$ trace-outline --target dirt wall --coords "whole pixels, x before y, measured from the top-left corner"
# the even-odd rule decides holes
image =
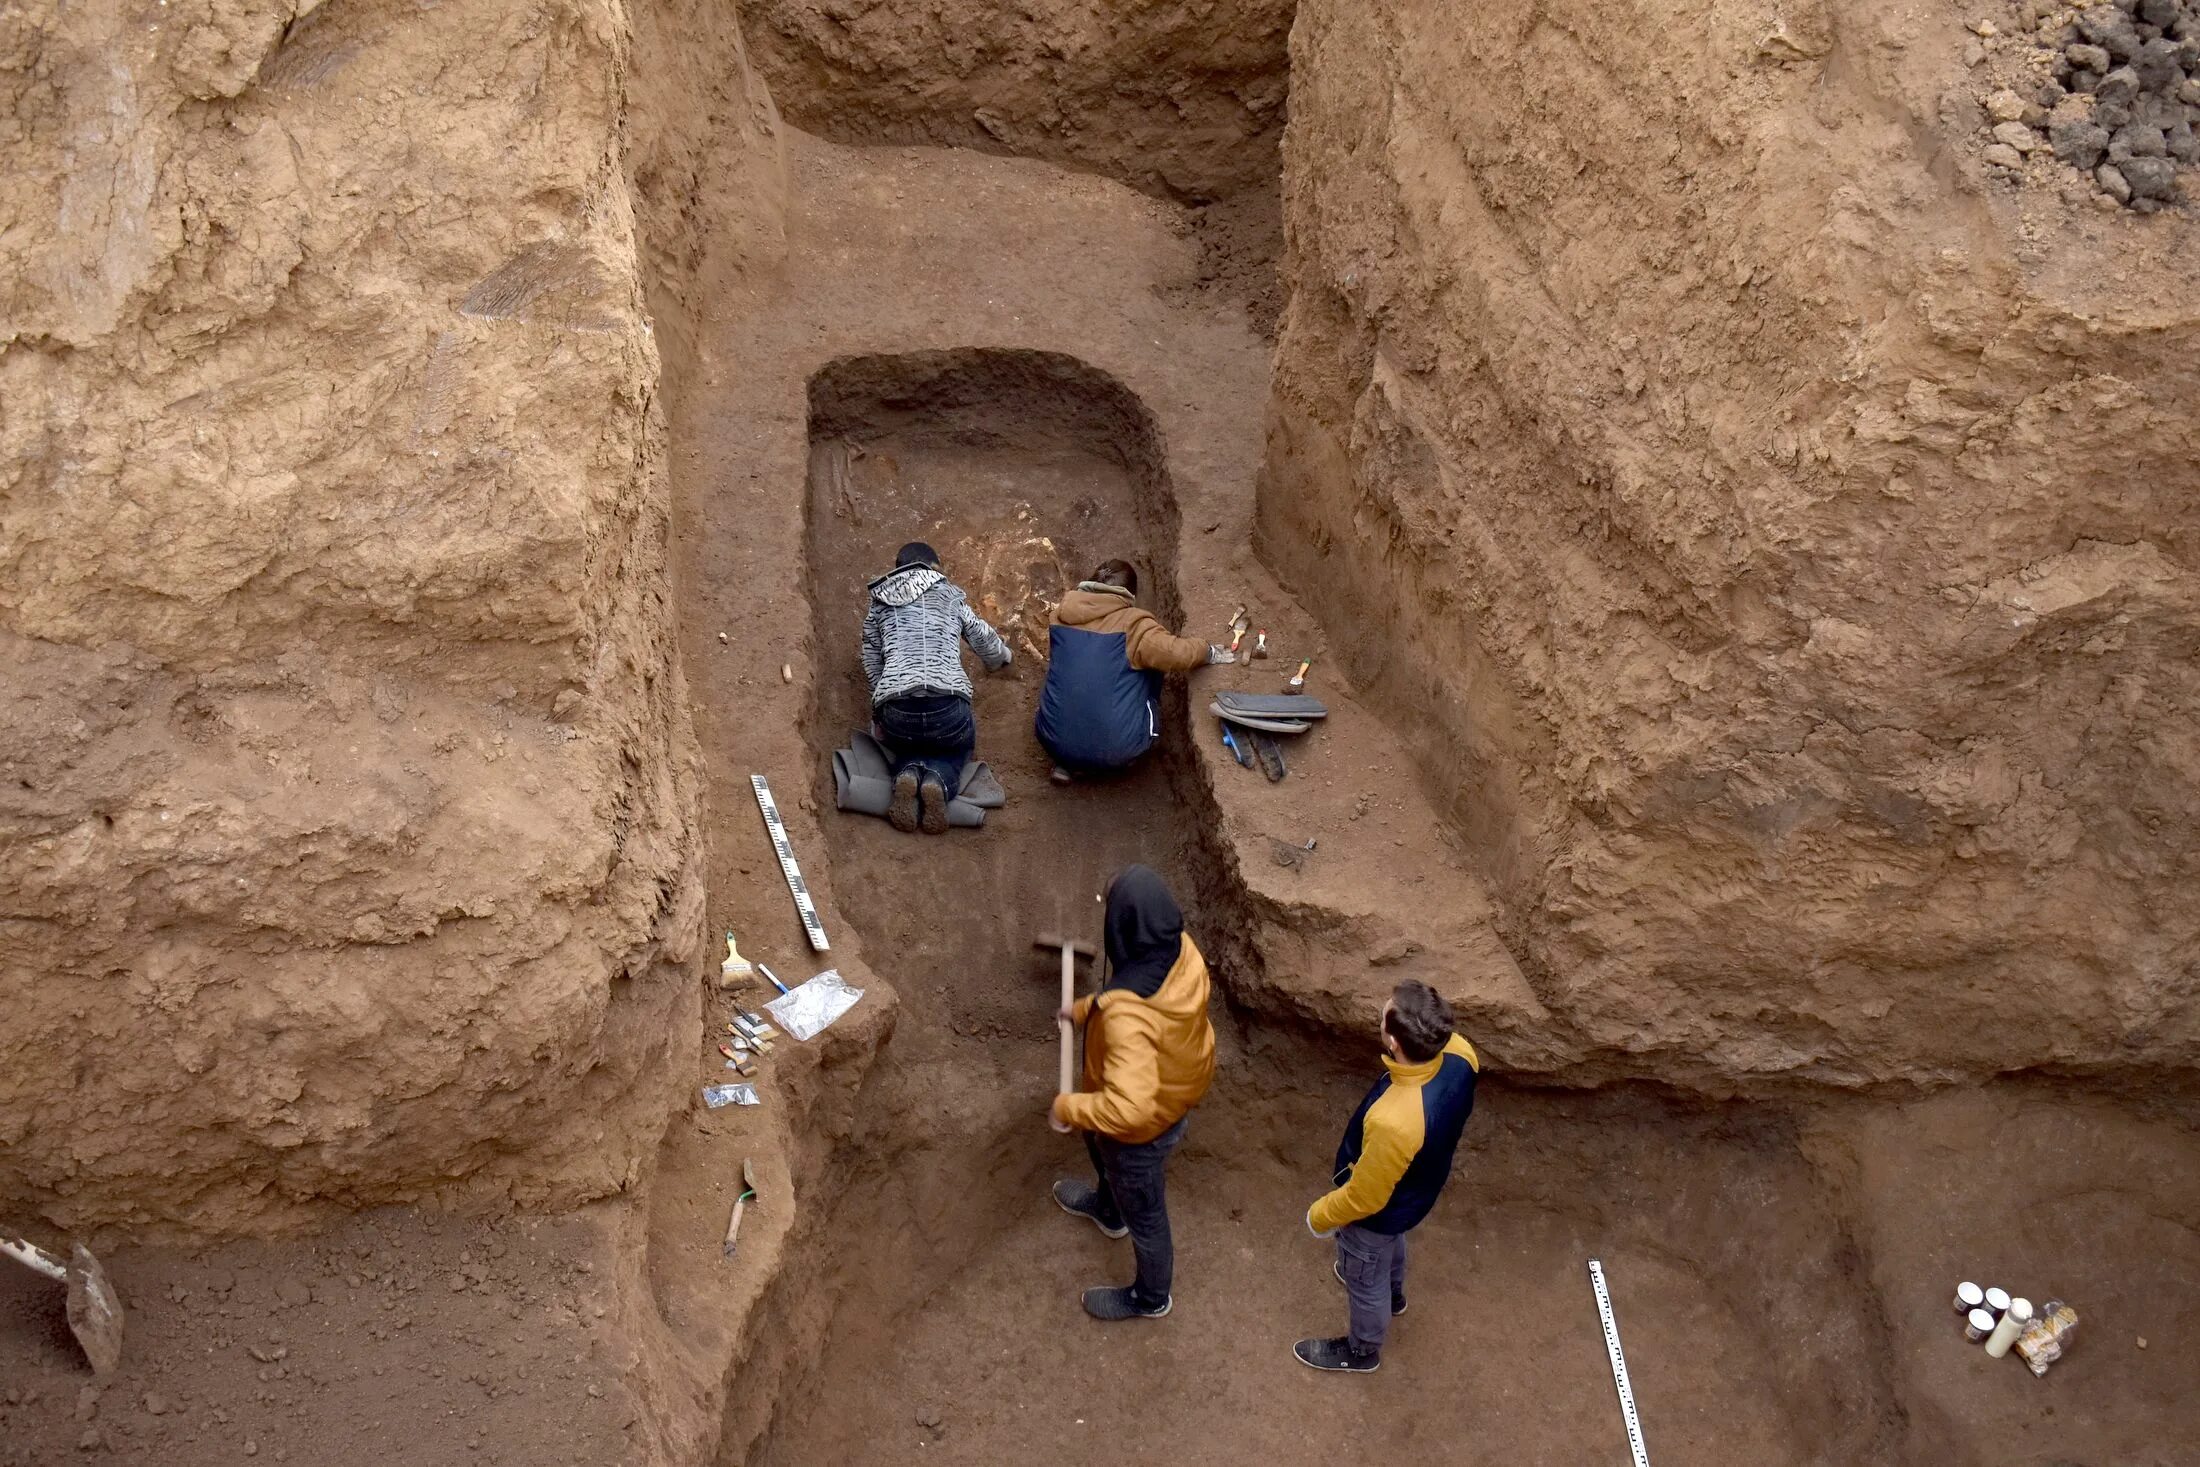
[[[741,9],[760,70],[787,115],[812,132],[846,142],[922,142],[1004,152],[1093,169],[1148,190],[1196,200],[1273,188],[1287,87],[1285,46],[1296,0],[1142,0],[1096,6],[1077,0],[1039,0],[1017,5],[968,4],[963,0],[749,0]]]
[[[2188,1062],[2200,1048],[2194,981],[2200,922],[2184,896],[2200,857],[2200,663],[2197,239],[2189,207],[2142,219],[2094,207],[2090,187],[2018,193],[1985,179],[1968,146],[1978,45],[1955,7],[1514,3],[1472,8],[1308,0],[1293,34],[1293,113],[1285,144],[1288,286],[1257,542],[1423,753],[1423,770],[1500,893],[1506,937],[1553,1016],[1585,1036],[1593,1068],[1683,1077],[1936,1078],[2031,1066],[2094,1069]]]
[[[783,252],[787,193],[784,141],[776,103],[751,64],[737,6],[722,0],[629,0],[625,8],[632,33],[624,140],[642,258],[642,284],[653,324],[667,398],[694,384],[698,332],[724,296],[746,279],[777,261]]]
[[[20,7],[0,21],[7,152],[16,170],[0,259],[0,838],[0,1213],[77,1227],[125,1219],[229,1230],[436,1191],[555,1205],[629,1186],[668,1114],[702,910],[691,736],[668,629],[657,353],[643,305],[622,130],[630,20],[611,2],[165,0],[157,7],[110,3]]]

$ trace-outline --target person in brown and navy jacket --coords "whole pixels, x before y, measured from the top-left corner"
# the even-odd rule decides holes
[[[1037,737],[1054,761],[1053,779],[1064,783],[1074,775],[1123,770],[1146,752],[1159,737],[1158,704],[1163,674],[1236,660],[1225,648],[1170,634],[1152,613],[1137,605],[1138,578],[1134,567],[1119,559],[1105,562],[1055,607],[1049,634],[1049,663],[1034,726]]]
[[[1050,1116],[1057,1129],[1084,1131],[1097,1184],[1065,1179],[1054,1184],[1052,1197],[1064,1211],[1090,1220],[1109,1238],[1131,1237],[1138,1268],[1130,1287],[1093,1287],[1083,1293],[1085,1311],[1102,1320],[1161,1317],[1172,1310],[1173,1247],[1164,1189],[1166,1161],[1184,1137],[1189,1112],[1206,1093],[1214,1073],[1215,1035],[1208,1016],[1209,974],[1200,950],[1183,929],[1183,914],[1162,876],[1145,866],[1133,864],[1118,874],[1107,890],[1104,938],[1110,976],[1098,995],[1078,1001],[1064,1014],[1085,1039],[1081,1091],[1055,1096]]]

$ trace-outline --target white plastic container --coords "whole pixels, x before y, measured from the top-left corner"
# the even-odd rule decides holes
[[[2022,1298],[2014,1298],[1986,1341],[1986,1354],[1997,1359],[2006,1355],[2023,1328],[2032,1319],[2033,1309],[2029,1301]]]
[[[1988,1338],[1997,1326],[1994,1318],[1985,1308],[1975,1308],[1968,1313],[1965,1330],[1967,1338],[1975,1342]]]
[[[1960,1282],[1955,1293],[1953,1307],[1955,1312],[1961,1315],[1967,1315],[1970,1311],[1983,1306],[1985,1295],[1981,1287],[1969,1281]]]
[[[1989,1287],[1985,1292],[1985,1306],[1997,1320],[2008,1310],[2011,1300],[2007,1292],[1997,1287]]]

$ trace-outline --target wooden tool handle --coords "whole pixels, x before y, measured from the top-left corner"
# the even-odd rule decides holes
[[[1074,1064],[1074,1037],[1071,1021],[1066,1015],[1059,1020],[1060,1039],[1059,1078],[1058,1089],[1061,1094],[1073,1093],[1075,1087]],[[1066,944],[1061,948],[1061,1009],[1067,1011],[1074,1003],[1075,967],[1075,953],[1072,947]]]
[[[0,1254],[11,1258],[57,1282],[66,1282],[69,1271],[62,1260],[25,1240],[14,1238],[0,1238]],[[1067,1051],[1065,1047],[1065,1076]],[[1065,1024],[1065,1046],[1067,1042]]]
[[[737,1199],[733,1206],[723,1244],[723,1256],[732,1257],[736,1250],[736,1240],[748,1197],[744,1195]]]

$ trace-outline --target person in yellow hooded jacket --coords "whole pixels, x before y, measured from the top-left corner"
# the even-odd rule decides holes
[[[1081,1091],[1055,1096],[1050,1117],[1058,1129],[1084,1131],[1097,1181],[1058,1180],[1051,1193],[1062,1210],[1093,1222],[1109,1238],[1131,1237],[1138,1271],[1130,1287],[1091,1287],[1083,1293],[1083,1308],[1097,1319],[1159,1318],[1172,1309],[1173,1247],[1165,1195],[1165,1162],[1184,1137],[1189,1112],[1205,1094],[1213,1077],[1215,1040],[1208,1014],[1209,974],[1199,948],[1183,930],[1183,914],[1162,876],[1140,864],[1118,873],[1107,891],[1104,940],[1110,976],[1098,995],[1078,1000],[1065,1015],[1085,1039]]]

